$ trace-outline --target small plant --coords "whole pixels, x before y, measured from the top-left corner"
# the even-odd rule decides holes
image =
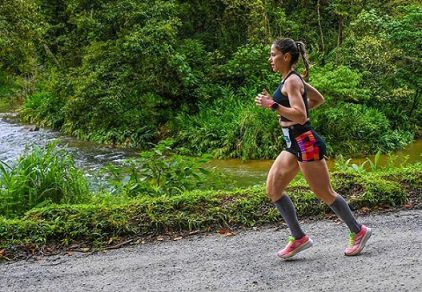
[[[365,159],[367,160],[363,163],[368,163],[372,171],[375,171],[379,169],[380,158],[381,156],[381,152],[380,149],[376,154],[373,162],[371,159],[367,158]]]
[[[345,159],[342,155],[338,155],[335,160],[335,167],[337,171],[345,171],[343,172],[351,171],[359,173],[369,172],[370,171],[374,172],[379,171],[383,169],[390,169],[398,167],[404,167],[408,163],[409,156],[404,156],[398,163],[399,156],[389,153],[383,167],[381,167],[381,155],[383,154],[379,150],[372,161],[368,156],[361,164],[351,163],[353,158]]]
[[[350,158],[346,160],[341,154],[337,156],[335,162],[335,167],[337,171],[348,172],[346,171],[351,171],[355,172],[362,173],[366,172],[365,165],[369,161],[364,161],[363,163],[359,165],[354,163],[351,163],[352,159]]]
[[[15,165],[9,165],[4,162],[0,161],[0,214],[9,217],[18,216],[35,207],[43,206],[52,203],[79,203],[87,200],[88,194],[88,183],[82,172],[76,168],[73,158],[64,150],[56,147],[57,143],[49,143],[45,149],[33,145],[32,152],[19,158]]]
[[[404,167],[408,164],[409,156],[410,155],[406,155],[401,158],[398,162],[399,156],[389,153],[386,165],[386,169],[389,169],[397,167]],[[421,153],[421,157],[422,159],[422,155]]]
[[[220,181],[226,181],[221,176],[216,180],[217,175],[214,171],[206,169],[202,166],[209,160],[207,157],[196,158],[180,155],[175,153],[170,146],[174,143],[169,140],[164,140],[151,150],[142,152],[139,158],[125,160],[122,166],[109,165],[102,171],[108,174],[108,182],[111,187],[111,193],[124,194],[133,197],[142,194],[146,194],[155,196],[160,195],[178,195],[185,191],[204,188],[212,189],[221,185]]]
[[[378,151],[375,156],[373,161],[369,158],[368,158],[363,162],[359,164],[353,163],[351,163],[352,159],[350,158],[346,160],[345,159],[342,155],[337,156],[336,159],[335,166],[338,171],[351,171],[359,173],[364,173],[369,171],[376,171],[380,169],[380,165],[381,151]]]

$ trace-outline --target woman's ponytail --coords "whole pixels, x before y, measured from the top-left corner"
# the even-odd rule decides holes
[[[303,62],[305,67],[305,71],[302,73],[302,77],[306,80],[309,76],[309,63],[305,47],[305,44],[301,41],[296,41],[295,43],[299,52],[299,53],[302,57]]]

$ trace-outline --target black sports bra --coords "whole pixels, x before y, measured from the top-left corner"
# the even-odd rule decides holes
[[[291,107],[290,104],[288,96],[282,94],[281,90],[282,90],[285,81],[293,74],[294,74],[300,77],[303,83],[303,79],[297,72],[293,71],[292,71],[284,78],[273,94],[273,100],[279,104],[286,107]],[[305,105],[307,118],[309,115],[309,111],[307,93],[305,83],[304,86],[304,92],[302,96]],[[280,116],[280,121],[290,121],[290,120],[283,116]]]

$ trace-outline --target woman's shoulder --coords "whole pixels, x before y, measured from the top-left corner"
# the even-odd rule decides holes
[[[299,87],[303,87],[304,85],[304,84],[303,80],[299,74],[295,72],[296,73],[292,73],[284,82],[284,85],[288,87],[294,87],[298,86]]]

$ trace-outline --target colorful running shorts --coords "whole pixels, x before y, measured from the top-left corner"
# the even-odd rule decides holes
[[[284,127],[282,128],[284,139],[286,143],[286,148],[285,150],[291,153],[301,162],[307,162],[319,160],[323,159],[326,155],[326,146],[323,140],[310,125],[310,121],[302,125],[299,124],[288,127]]]

